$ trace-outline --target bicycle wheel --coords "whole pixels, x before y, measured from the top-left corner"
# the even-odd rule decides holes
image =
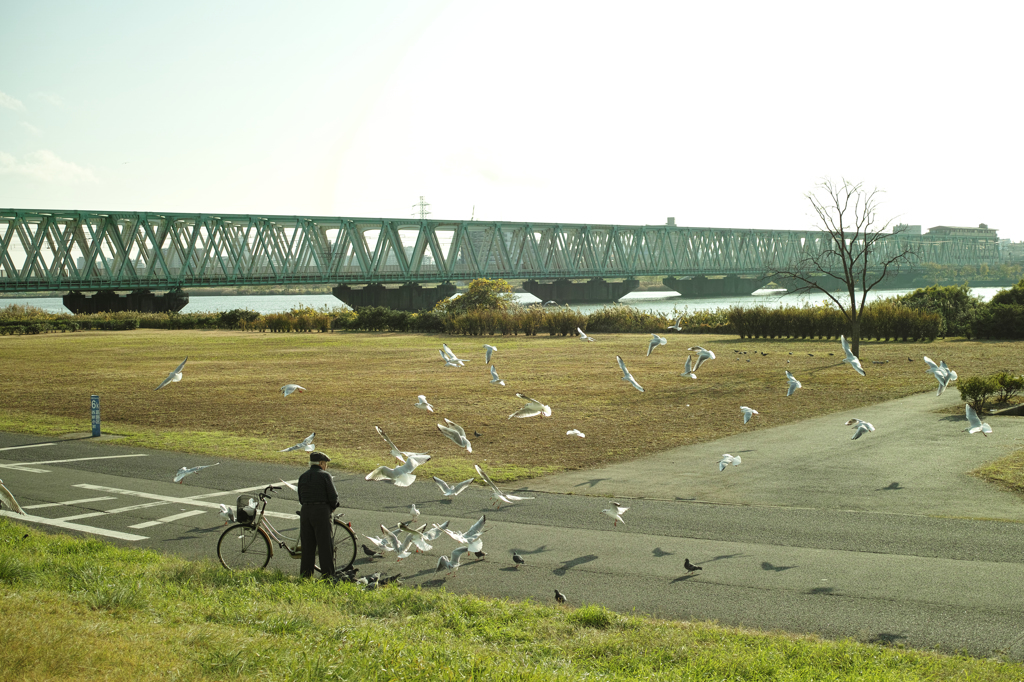
[[[227,528],[220,537],[217,547],[218,558],[223,566],[230,570],[261,569],[267,567],[272,555],[272,547],[270,539],[262,529],[248,524],[237,524]]]
[[[333,541],[335,564],[335,569],[344,571],[350,569],[356,557],[357,545],[355,534],[346,522],[336,519],[335,518],[333,532]]]

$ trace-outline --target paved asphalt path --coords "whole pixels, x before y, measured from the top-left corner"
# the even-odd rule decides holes
[[[425,464],[415,485],[405,489],[334,471],[346,518],[361,535],[408,518],[408,506],[415,502],[427,522],[451,520],[451,527],[462,531],[486,513],[485,560],[467,562],[451,577],[433,573],[438,557],[457,546],[444,535],[430,553],[402,561],[357,559],[361,572],[401,573],[405,583],[499,597],[552,601],[555,587],[568,595],[570,604],[599,603],[617,611],[858,640],[1024,660],[1024,501],[964,473],[1024,445],[1024,418],[990,417],[992,436],[968,435],[955,396],[929,394],[677,449],[638,462],[526,481],[515,487],[535,499],[493,510],[488,489],[474,486],[450,502],[441,497]],[[293,482],[305,467],[301,453],[293,466],[224,461],[174,484],[171,479],[179,467],[214,463],[210,458],[118,446],[115,440],[71,436],[55,439],[0,433],[0,476],[30,514],[23,522],[44,531],[100,536],[120,544],[215,561],[215,544],[224,527],[216,506],[283,479]],[[282,530],[296,530],[296,494],[284,489],[267,509],[282,513],[272,521]],[[844,422],[853,415],[874,423],[878,430],[852,442]],[[628,506],[623,527],[601,513],[613,500]],[[742,455],[743,463],[719,473],[716,461],[725,452]],[[279,552],[270,567],[297,573],[297,561]],[[685,557],[704,569],[689,575],[683,567]],[[518,570],[510,559],[513,549],[527,560]]]

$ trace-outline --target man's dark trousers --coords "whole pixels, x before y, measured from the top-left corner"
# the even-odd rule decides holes
[[[316,547],[319,558],[319,563],[323,576],[330,577],[334,572],[334,562],[332,540],[332,510],[328,504],[305,504],[301,506],[300,517],[300,541],[303,549],[300,567],[300,576],[305,577],[311,577],[314,571],[314,555],[313,548]]]

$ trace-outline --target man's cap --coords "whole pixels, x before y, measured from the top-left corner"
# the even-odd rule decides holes
[[[312,463],[323,462],[327,462],[331,461],[330,457],[324,453],[320,451],[312,451],[309,456],[309,461]]]

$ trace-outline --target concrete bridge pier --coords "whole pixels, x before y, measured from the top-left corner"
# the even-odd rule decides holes
[[[523,289],[545,302],[552,300],[560,304],[569,303],[607,303],[616,301],[639,286],[639,279],[626,279],[620,282],[609,282],[601,278],[595,278],[583,283],[575,283],[568,279],[558,279],[551,283],[541,283],[535,280],[528,280],[523,283]]]
[[[414,283],[406,283],[397,288],[388,288],[381,284],[368,284],[358,290],[343,284],[334,287],[332,291],[334,296],[352,308],[372,306],[414,312],[433,308],[436,303],[455,294],[457,290],[456,286],[448,281],[435,287],[426,288]]]
[[[133,311],[150,313],[169,312],[180,312],[189,302],[189,296],[178,289],[161,294],[157,294],[147,290],[137,290],[126,293],[119,293],[114,290],[100,290],[89,296],[80,291],[73,291],[63,296],[63,305],[74,314],[89,314],[101,312],[114,312]]]
[[[686,279],[678,279],[674,277],[663,278],[664,285],[686,297],[743,296],[749,295],[763,286],[764,280],[757,278],[745,278],[735,275],[728,275],[722,278],[711,278],[702,275]]]

